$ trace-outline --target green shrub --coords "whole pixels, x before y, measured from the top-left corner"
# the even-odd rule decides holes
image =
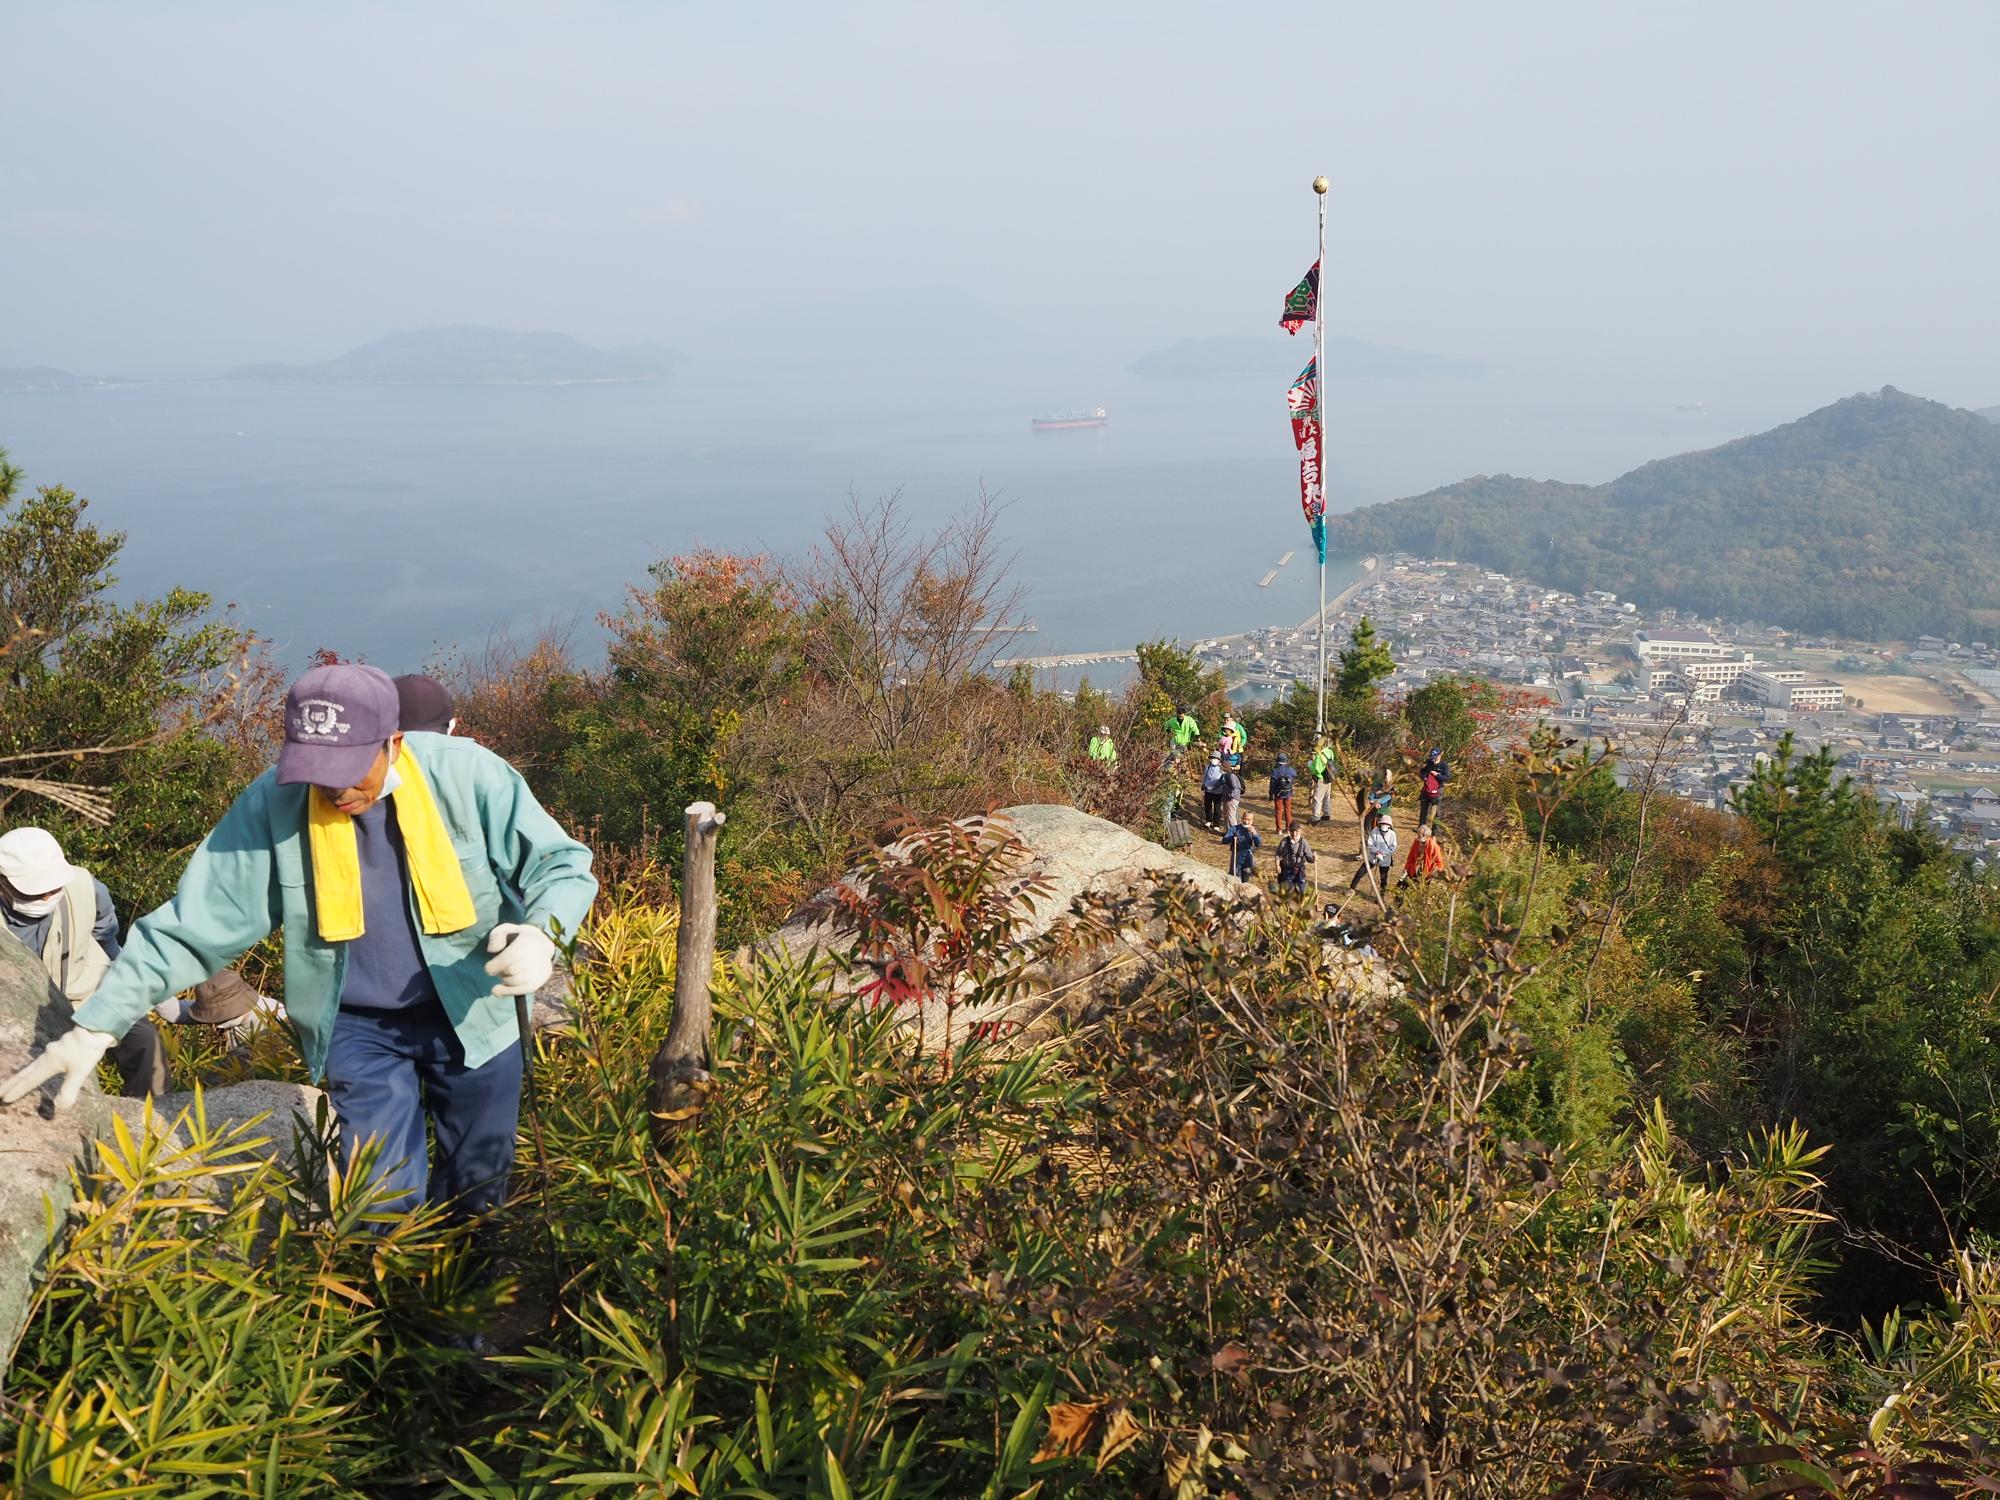
[[[355,1178],[318,1170],[295,1176],[261,1154],[274,1134],[298,1129],[303,1150],[315,1127],[279,1121],[212,1130],[197,1105],[174,1135],[116,1128],[80,1189],[65,1245],[51,1266],[11,1369],[0,1457],[10,1496],[338,1496],[369,1492],[378,1482],[441,1479],[430,1457],[440,1454],[467,1357],[445,1346],[451,1335],[490,1315],[500,1292],[482,1284],[464,1234],[430,1211],[384,1214],[364,1188],[370,1159],[358,1160]]]

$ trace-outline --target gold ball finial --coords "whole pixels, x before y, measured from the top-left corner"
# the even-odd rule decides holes
[[[1328,192],[1330,184],[1327,176],[1321,175],[1314,178],[1312,185],[1315,194],[1324,195]]]

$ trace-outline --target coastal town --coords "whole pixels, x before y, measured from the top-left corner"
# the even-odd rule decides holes
[[[1790,733],[1800,754],[1828,747],[1840,769],[1884,803],[1906,827],[1924,823],[1975,857],[2000,849],[2000,651],[1986,641],[1853,642],[1751,622],[1702,618],[1669,609],[1647,611],[1606,591],[1576,596],[1463,563],[1393,555],[1369,560],[1361,579],[1328,604],[1329,651],[1366,615],[1391,647],[1399,668],[1388,689],[1405,692],[1441,675],[1469,675],[1522,690],[1527,713],[1562,725],[1580,738],[1609,739],[1622,750],[1621,775],[1649,763],[1662,790],[1704,806],[1726,807],[1733,788]],[[1297,624],[1195,643],[1195,655],[1248,697],[1267,697],[1313,677],[1317,660],[1315,617]]]

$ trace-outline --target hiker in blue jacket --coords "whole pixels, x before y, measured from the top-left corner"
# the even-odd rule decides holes
[[[1261,839],[1254,826],[1254,816],[1246,812],[1241,815],[1241,820],[1228,829],[1223,840],[1231,846],[1230,873],[1246,884],[1254,877],[1254,853],[1261,845]]]
[[[159,1002],[210,978],[275,929],[284,930],[284,1011],[312,1078],[325,1081],[349,1162],[366,1141],[380,1143],[374,1175],[395,1208],[427,1200],[474,1214],[502,1202],[513,1160],[524,1063],[514,997],[530,995],[552,976],[556,933],[576,934],[597,892],[588,851],[562,831],[507,762],[468,739],[400,731],[397,688],[375,667],[341,663],[306,672],[289,690],[279,761],[244,791],[192,856],[172,900],[138,920],[92,996],[75,1010],[76,1025],[0,1086],[0,1103],[12,1103],[60,1076],[55,1109],[71,1107],[104,1053]]]

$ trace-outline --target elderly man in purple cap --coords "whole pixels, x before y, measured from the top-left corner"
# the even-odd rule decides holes
[[[0,1102],[11,1103],[60,1076],[55,1109],[71,1106],[102,1055],[157,1003],[208,978],[276,928],[285,932],[285,1013],[313,1077],[325,1080],[349,1159],[367,1141],[379,1143],[376,1174],[397,1206],[425,1199],[480,1213],[502,1201],[514,1153],[523,1065],[513,997],[532,993],[551,976],[557,935],[577,932],[597,891],[588,851],[560,829],[508,763],[468,739],[400,732],[396,685],[375,667],[339,663],[306,672],[287,694],[285,742],[275,767],[250,785],[194,854],[171,901],[135,922],[124,946],[67,1032],[0,1087]]]

